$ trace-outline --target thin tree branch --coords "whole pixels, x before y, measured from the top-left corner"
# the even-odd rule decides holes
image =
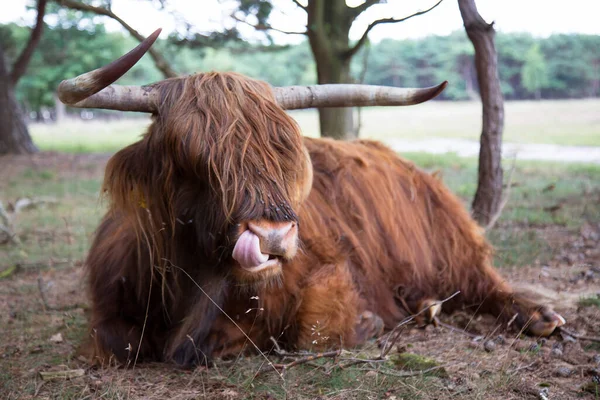
[[[272,370],[272,368],[281,369],[281,375],[287,370],[297,365],[303,364],[322,358],[336,358],[341,354],[341,350],[336,350],[322,353],[316,353],[302,357],[291,362],[286,364],[273,364],[259,371],[259,373],[268,372]],[[284,354],[288,356],[288,354]]]
[[[113,19],[119,23],[134,37],[139,41],[142,41],[146,38],[110,10],[105,8],[88,5],[75,0],[55,0],[59,4],[68,8],[75,10],[94,13],[95,14],[108,17]],[[165,78],[176,77],[178,75],[166,59],[154,48],[150,48],[148,52],[154,61],[157,68],[161,71]]]
[[[427,13],[437,7],[444,0],[440,0],[435,4],[426,10],[420,11],[403,18],[398,19],[392,18],[386,18],[377,20],[372,22],[367,28],[361,37],[356,44],[347,51],[344,55],[347,59],[351,58],[355,54],[357,53],[364,44],[368,38],[369,32],[376,26],[380,24],[389,23],[393,23],[402,22],[414,17],[422,15]]]
[[[38,0],[37,7],[37,15],[36,24],[31,33],[27,44],[15,62],[10,73],[10,82],[12,86],[16,85],[25,72],[35,49],[39,42],[43,31],[44,24],[43,20],[46,9],[47,0]]]
[[[463,329],[458,328],[451,325],[443,322],[441,321],[436,317],[435,319],[435,323],[449,330],[466,336],[475,339],[483,339],[485,335],[480,335],[474,334]]]
[[[305,11],[307,11],[307,7],[302,5],[298,0],[292,0],[297,6]]]
[[[286,34],[307,35],[307,31],[300,31],[302,32],[294,31],[287,31],[272,27],[271,25],[265,24],[259,24],[255,25],[248,22],[234,15],[231,15],[231,19],[232,18],[236,21],[247,25],[253,28],[258,31],[265,31],[270,30]]]
[[[382,2],[382,0],[366,0],[365,2],[355,7],[350,8],[350,12],[353,18],[353,20],[370,7],[376,4],[378,4]]]

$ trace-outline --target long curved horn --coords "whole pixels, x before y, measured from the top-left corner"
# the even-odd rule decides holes
[[[399,106],[419,104],[435,97],[441,93],[447,85],[447,80],[436,86],[425,88],[402,88],[353,84],[329,84],[306,86],[298,86],[276,87],[274,91],[278,104],[285,109],[300,109],[318,107],[340,107],[363,106]]]
[[[58,88],[58,97],[64,103],[71,106],[85,108],[102,108],[129,111],[152,112],[156,110],[156,94],[152,87],[126,86],[110,85],[135,65],[148,50],[159,36],[162,29],[158,29],[127,54],[105,66],[61,82]]]
[[[103,67],[62,82],[58,89],[58,96],[63,103],[80,108],[96,108],[153,113],[157,111],[158,95],[153,86],[128,86],[110,85],[135,65],[155,41],[162,30],[158,29],[131,51],[122,57]],[[441,93],[447,85],[446,81],[439,85],[427,88],[403,88],[350,84],[332,84],[304,86],[273,87],[274,93],[279,105],[285,109],[298,109],[318,107],[385,106],[400,106],[417,104],[432,99]]]

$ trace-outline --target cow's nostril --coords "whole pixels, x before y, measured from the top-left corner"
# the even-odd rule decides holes
[[[247,229],[258,237],[260,242],[260,251],[264,254],[268,254],[276,258],[277,256],[282,257],[289,258],[295,255],[297,248],[297,238],[298,234],[296,222],[277,222],[265,220],[248,221],[247,225]]]
[[[255,234],[261,238],[275,237],[279,237],[283,238],[296,226],[295,222],[284,222],[262,221],[249,221],[248,224],[248,229]]]

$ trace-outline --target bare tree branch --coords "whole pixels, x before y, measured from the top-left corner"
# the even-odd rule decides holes
[[[376,4],[382,3],[385,1],[381,0],[366,0],[365,2],[355,7],[351,8],[350,7],[350,12],[354,19],[359,16],[359,15],[370,7]]]
[[[366,41],[368,37],[369,32],[376,26],[380,24],[389,23],[393,23],[402,22],[414,17],[422,15],[427,13],[437,7],[444,0],[440,0],[431,7],[425,10],[417,12],[406,17],[398,19],[392,18],[386,18],[373,21],[367,28],[361,37],[356,44],[345,53],[345,58],[350,58],[359,51]]]
[[[35,49],[40,40],[44,25],[43,20],[46,9],[47,0],[38,0],[37,7],[37,15],[36,24],[31,33],[28,43],[19,56],[14,64],[10,73],[10,83],[14,86],[24,74]]]
[[[234,15],[231,15],[231,18],[238,22],[245,24],[253,28],[258,31],[265,31],[270,30],[286,34],[288,34],[307,35],[307,31],[297,32],[299,31],[287,31],[272,27],[271,25],[265,24],[260,24],[260,23],[256,25],[250,23],[245,20],[238,17]]]
[[[305,11],[307,11],[307,10],[306,6],[304,6],[297,0],[292,0],[297,6]]]
[[[146,38],[110,10],[105,8],[88,5],[75,0],[55,0],[59,4],[68,8],[75,10],[94,13],[102,16],[106,16],[115,20],[121,24],[129,33],[139,41],[142,41]],[[154,48],[150,48],[148,52],[154,61],[156,66],[166,78],[175,77],[178,75],[166,59]]]

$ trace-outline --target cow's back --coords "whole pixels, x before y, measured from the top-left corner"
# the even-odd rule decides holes
[[[390,327],[407,314],[395,299],[400,291],[408,299],[425,297],[440,298],[453,290],[461,276],[452,277],[452,270],[458,273],[470,264],[481,264],[489,253],[485,240],[459,200],[436,178],[416,167],[379,142],[363,141],[342,142],[325,139],[305,139],[313,163],[314,179],[312,192],[301,212],[301,239],[316,268],[323,263],[318,261],[345,262],[352,273],[354,281],[370,309],[377,312]]]

